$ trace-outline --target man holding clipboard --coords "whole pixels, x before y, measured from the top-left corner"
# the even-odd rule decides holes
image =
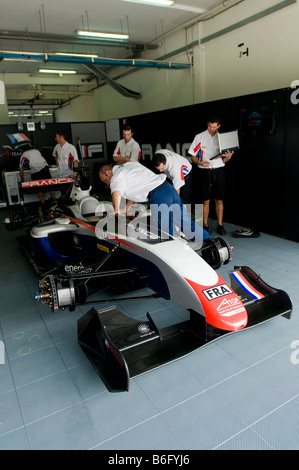
[[[216,214],[217,220],[217,232],[223,236],[226,232],[223,226],[223,220],[224,204],[223,202],[225,190],[225,173],[224,169],[225,165],[231,158],[234,152],[233,150],[227,150],[220,153],[218,130],[221,124],[219,118],[215,117],[208,118],[206,131],[196,135],[190,147],[188,152],[191,156],[192,162],[199,168],[199,187],[201,200],[203,203],[203,226],[205,230],[211,233],[208,222],[210,203],[210,199],[214,197],[215,203]]]

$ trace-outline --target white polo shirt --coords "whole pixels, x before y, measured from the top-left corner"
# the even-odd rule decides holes
[[[59,175],[62,177],[66,177],[70,176],[73,172],[74,165],[74,161],[78,161],[78,156],[76,148],[70,143],[66,142],[62,147],[59,143],[54,147],[53,154],[54,157],[58,157],[58,161]]]
[[[124,139],[120,140],[117,144],[113,154],[113,157],[129,157],[131,162],[138,162],[141,156],[141,149],[138,143],[137,143],[132,137],[128,143],[126,143]]]
[[[177,190],[185,185],[185,179],[188,175],[192,169],[191,163],[184,157],[174,152],[167,149],[161,149],[155,153],[162,153],[166,158],[167,162],[165,167],[164,172],[168,178],[172,180],[172,183],[175,189]]]
[[[26,151],[22,154],[20,161],[20,168],[27,169],[28,167],[31,171],[31,173],[36,173],[38,172],[47,166],[47,162],[39,151],[35,149],[31,149]]]
[[[164,174],[157,175],[143,165],[138,162],[128,162],[121,165],[117,165],[113,167],[113,175],[110,182],[110,187],[111,193],[112,193],[118,190],[123,198],[136,202],[146,202],[148,199],[148,193],[163,183],[167,176]]]
[[[206,131],[196,135],[188,151],[189,154],[197,157],[199,161],[210,161],[210,168],[219,168],[225,166],[221,158],[216,159],[211,161],[210,159],[220,153],[218,136],[218,132],[216,132],[215,136],[211,136],[207,129]],[[198,165],[198,169],[209,169],[209,167],[205,167]]]

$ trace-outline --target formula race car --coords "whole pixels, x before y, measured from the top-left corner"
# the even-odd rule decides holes
[[[110,300],[108,307],[98,310],[93,307],[78,320],[78,342],[110,391],[129,391],[129,379],[186,355],[223,335],[245,329],[280,315],[290,318],[292,306],[289,296],[283,291],[269,286],[247,266],[237,266],[230,274],[230,286],[219,275],[216,270],[231,260],[232,254],[230,244],[218,237],[204,241],[199,247],[188,242],[182,234],[164,238],[150,228],[148,209],[143,206],[134,218],[128,219],[125,215],[121,223],[114,215],[111,201],[102,201],[90,195],[90,188],[82,178],[74,184],[70,196],[72,203],[63,207],[57,205],[51,208],[52,216],[44,223],[33,226],[29,233],[31,248],[37,266],[46,266],[48,270],[40,280],[36,299],[56,312],[60,309],[74,310],[76,306],[86,304],[93,294],[109,285],[113,279],[116,285],[133,290],[135,297],[129,296],[129,300],[136,299],[146,308],[146,297],[138,294],[138,287],[149,287],[153,296],[160,296],[181,305],[189,315],[188,320],[159,329],[148,313],[145,321],[139,321],[125,315],[112,303],[124,300],[120,291],[114,302]]]

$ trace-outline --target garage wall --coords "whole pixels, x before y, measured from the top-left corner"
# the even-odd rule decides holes
[[[141,100],[126,99],[106,85],[99,88],[94,96],[97,119],[104,121],[116,118],[127,118],[135,127],[135,139],[142,145],[145,158],[149,159],[158,144],[165,148],[168,144],[176,151],[184,156],[193,136],[205,127],[207,115],[220,114],[224,122],[223,131],[239,127],[239,112],[241,106],[276,101],[277,113],[276,131],[274,135],[257,138],[241,137],[241,150],[227,170],[228,183],[225,206],[225,220],[244,226],[255,226],[262,231],[299,241],[299,232],[297,175],[299,174],[298,151],[299,104],[291,102],[292,91],[290,87],[293,81],[299,80],[299,64],[297,59],[299,46],[299,3],[292,0],[245,0],[227,12],[203,22],[191,25],[164,38],[159,50],[149,53],[148,58],[160,58],[174,51],[181,51],[176,55],[171,56],[172,61],[188,63],[193,62],[192,69],[181,71],[116,69],[112,77],[126,87],[142,94]],[[81,106],[80,120],[91,120],[88,114],[84,114],[88,107]],[[63,111],[56,117],[66,121]],[[72,112],[72,103],[68,111]]]
[[[216,19],[203,25],[201,38],[202,44],[198,48],[204,49],[205,67],[206,97],[195,96],[198,101],[217,99],[245,94],[253,93],[290,86],[291,82],[299,76],[299,70],[295,59],[299,52],[299,32],[297,27],[299,16],[299,3],[287,6],[290,2],[274,1],[266,1],[260,2],[244,2],[226,14],[227,20],[223,14]],[[234,30],[225,34],[222,30],[226,27]],[[239,28],[233,29],[238,24],[245,24]],[[219,37],[212,38],[215,33],[219,34]],[[279,5],[281,9],[274,11]],[[234,16],[227,17],[234,12]],[[266,15],[259,19],[259,15]],[[200,61],[200,54],[197,60]]]
[[[299,218],[298,214],[299,198],[298,186],[299,164],[298,153],[299,135],[297,131],[299,124],[299,91],[286,88],[214,101],[142,115],[131,116],[128,120],[135,130],[134,136],[141,146],[143,155],[142,163],[150,167],[153,154],[160,148],[168,148],[188,158],[188,150],[194,136],[206,128],[207,118],[211,115],[218,115],[222,121],[221,132],[239,129],[240,149],[226,166],[225,222],[230,222],[237,225],[254,228],[273,235],[285,237],[299,242]],[[241,110],[247,107],[258,108],[265,105],[273,105],[275,121],[274,131],[257,134],[244,132],[240,123]],[[193,203],[199,202],[195,177],[193,187]],[[199,170],[194,166],[194,177]],[[215,218],[215,214],[212,209],[210,217]]]
[[[290,86],[293,80],[299,79],[299,67],[296,60],[299,50],[299,30],[297,26],[299,18],[299,4],[293,0],[245,0],[226,12],[200,23],[187,24],[185,28],[156,40],[162,44],[156,51],[148,51],[143,58],[156,59],[167,57],[170,61],[188,64],[193,63],[192,68],[187,70],[128,69],[122,68],[115,69],[111,77],[124,86],[143,95],[141,99],[125,98],[107,85],[100,86],[94,93],[92,99],[83,96],[73,101],[65,108],[56,112],[56,121],[88,121],[95,120],[104,121],[120,117],[146,113],[204,102],[265,91]]]

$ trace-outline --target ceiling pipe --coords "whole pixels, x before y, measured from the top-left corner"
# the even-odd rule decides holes
[[[160,46],[154,43],[149,44],[141,42],[136,42],[128,40],[118,41],[114,40],[94,39],[84,37],[84,39],[77,37],[72,36],[37,33],[22,32],[12,31],[0,30],[0,39],[13,40],[17,40],[29,42],[30,41],[34,42],[47,43],[61,43],[77,45],[88,45],[114,47],[132,48],[136,48],[141,50],[152,49],[150,50],[156,49]]]
[[[126,97],[137,99],[138,99],[142,98],[142,94],[133,91],[119,84],[110,78],[103,72],[97,69],[95,66],[91,65],[85,65],[86,68],[92,73],[99,78],[103,80],[119,93]]]
[[[28,60],[40,61],[48,63],[50,62],[57,63],[70,63],[75,64],[90,65],[94,64],[99,65],[107,65],[131,67],[141,67],[171,69],[186,69],[190,68],[190,64],[185,64],[173,63],[169,61],[146,60],[132,59],[122,59],[100,58],[91,58],[93,59],[74,57],[65,57],[42,53],[41,54],[35,53],[34,54],[18,52],[14,53],[2,52],[0,50],[0,59],[4,59]]]

